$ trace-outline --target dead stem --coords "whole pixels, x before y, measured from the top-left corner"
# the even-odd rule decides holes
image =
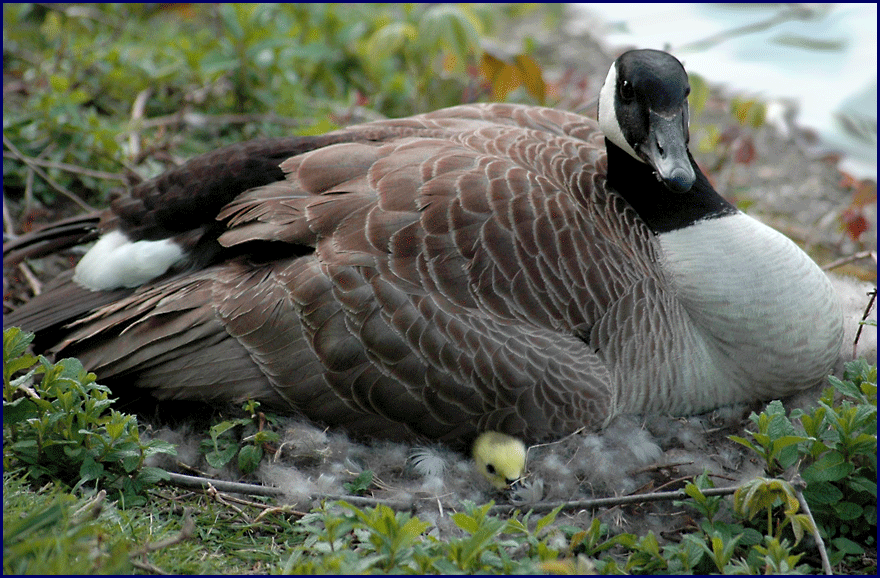
[[[66,188],[56,182],[38,166],[34,163],[32,158],[25,155],[15,147],[7,137],[3,134],[3,143],[12,153],[17,158],[28,166],[33,171],[42,178],[53,188],[70,199],[83,209],[89,212],[93,212],[96,210]]]

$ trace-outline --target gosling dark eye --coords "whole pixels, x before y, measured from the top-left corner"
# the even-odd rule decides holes
[[[625,79],[620,86],[620,97],[625,101],[632,101],[635,97],[634,89],[631,82]]]
[[[491,464],[487,464],[486,468],[487,472],[494,475],[496,472],[496,471],[495,467]]]

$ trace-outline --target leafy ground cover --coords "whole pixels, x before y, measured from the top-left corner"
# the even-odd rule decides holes
[[[863,360],[849,363],[843,379],[834,379],[812,411],[794,410],[788,414],[777,401],[750,418],[755,427],[737,440],[765,461],[765,474],[738,487],[731,498],[711,493],[712,483],[705,474],[694,479],[676,497],[701,520],[679,543],[660,544],[654,534],[611,533],[596,517],[588,528],[552,524],[565,504],[540,517],[534,511],[492,515],[493,504],[461,503],[451,517],[460,535],[440,540],[429,522],[382,504],[362,508],[350,503],[364,487],[350,484],[351,499],[327,502],[311,512],[299,512],[264,499],[242,499],[210,489],[202,493],[156,486],[168,473],[141,465],[148,454],[175,450],[157,441],[140,442],[135,417],[114,411],[103,387],[72,358],[52,363],[24,352],[32,336],[15,328],[4,330],[4,571],[8,573],[105,572],[164,569],[177,572],[386,573],[583,573],[808,573],[822,567],[859,573],[876,570],[876,368]],[[815,566],[801,561],[807,552],[813,560],[817,550],[821,562]],[[238,438],[235,448],[251,448],[245,438]]]

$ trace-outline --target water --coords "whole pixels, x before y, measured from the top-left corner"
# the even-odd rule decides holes
[[[581,16],[573,25],[596,29],[596,18],[601,22],[599,35],[611,46],[634,46],[669,50],[683,61],[688,69],[715,83],[724,84],[734,92],[754,95],[766,101],[790,99],[798,104],[797,124],[817,130],[825,147],[845,153],[841,168],[859,178],[877,178],[877,4],[807,4],[804,12],[778,4],[573,4]],[[808,19],[796,19],[795,14],[802,14]]]

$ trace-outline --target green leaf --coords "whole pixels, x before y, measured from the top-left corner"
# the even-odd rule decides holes
[[[406,22],[390,22],[375,31],[368,41],[368,53],[370,57],[375,59],[382,58],[389,54],[400,51],[409,44],[417,40],[418,36],[418,32],[415,26]]]
[[[35,337],[35,333],[26,332],[17,327],[11,327],[4,329],[3,346],[4,366],[11,360],[22,356]]]
[[[35,418],[39,413],[36,403],[29,398],[21,397],[10,403],[3,402],[3,421],[4,427],[10,426],[24,422],[29,419]]]
[[[700,75],[693,73],[688,73],[691,90],[689,97],[689,105],[695,116],[699,115],[707,103],[711,93],[708,83]]]
[[[478,522],[470,516],[461,512],[452,513],[452,519],[457,526],[466,532],[472,534],[476,532],[478,528]]]
[[[11,376],[20,371],[33,366],[37,362],[38,358],[32,355],[24,355],[4,363],[4,370],[5,384],[18,386],[27,382],[35,374],[37,370],[30,371],[24,379],[19,378],[12,383]]]
[[[841,393],[855,399],[859,399],[862,398],[862,393],[859,387],[849,380],[844,381],[834,376],[829,376],[828,379],[831,384]]]
[[[154,439],[147,442],[143,449],[145,457],[147,457],[161,453],[172,455],[177,455],[177,450],[175,445],[163,440]]]
[[[262,430],[255,433],[253,437],[253,443],[255,444],[274,443],[279,441],[280,437],[278,433],[274,431],[268,430]]]
[[[205,457],[207,462],[214,468],[221,468],[231,461],[235,456],[237,452],[237,447],[233,444],[229,444],[223,448],[206,453]]]
[[[87,455],[84,459],[80,468],[79,473],[80,477],[83,481],[96,480],[100,478],[104,472],[104,465],[96,462],[91,456]]]
[[[839,488],[829,482],[811,482],[803,492],[810,504],[832,504],[838,502],[843,498],[843,494]]]
[[[427,529],[431,524],[427,522],[424,522],[415,517],[408,520],[400,529],[402,535],[406,537],[405,545],[411,543]]]
[[[343,486],[349,494],[360,495],[366,492],[372,483],[374,474],[371,470],[365,470],[358,475],[353,481],[344,483]]]
[[[122,458],[121,463],[123,470],[127,473],[132,473],[140,466],[142,462],[141,457],[138,452],[126,453]]]
[[[738,436],[730,435],[732,436],[728,436],[729,439],[742,445],[760,454],[761,452],[751,441],[745,438]]]
[[[860,555],[864,554],[864,549],[858,544],[844,537],[833,538],[831,542],[836,548],[846,554],[853,555]]]
[[[734,494],[734,508],[737,513],[750,520],[758,513],[772,508],[777,498],[782,499],[786,509],[786,513],[796,513],[799,507],[799,503],[791,484],[784,480],[763,478],[759,477],[749,481],[738,488]]]
[[[212,438],[216,440],[218,438],[224,433],[234,428],[239,424],[235,421],[227,420],[214,425],[210,428],[209,433]]]
[[[563,507],[563,505],[561,505],[537,521],[536,526],[535,532],[538,533],[545,527],[553,522]]]
[[[246,36],[240,20],[241,12],[240,7],[232,4],[221,3],[217,5],[217,11],[220,16],[225,28],[235,40],[242,40]]]
[[[105,425],[108,434],[111,439],[115,441],[120,438],[123,434],[125,430],[126,422],[114,421]]]
[[[774,450],[779,451],[790,446],[796,445],[808,439],[802,436],[790,435],[784,435],[773,440]]]
[[[841,501],[833,504],[834,511],[841,520],[853,520],[861,517],[863,509],[862,506],[846,501]]]
[[[861,476],[852,476],[847,481],[847,483],[854,492],[864,492],[869,493],[875,500],[877,496],[877,485],[876,481],[870,480]]]
[[[261,445],[246,445],[240,449],[238,456],[238,467],[243,473],[248,474],[256,470],[263,455],[263,450]]]
[[[479,45],[479,36],[472,20],[457,6],[449,4],[436,4],[426,10],[418,25],[418,37],[421,45],[427,50],[447,50],[462,56],[477,49]]]
[[[834,451],[830,451],[821,456],[819,460],[804,470],[802,474],[805,481],[809,482],[830,481],[838,481],[844,478],[851,473],[854,468],[852,464],[846,462],[844,456],[840,452]]]

